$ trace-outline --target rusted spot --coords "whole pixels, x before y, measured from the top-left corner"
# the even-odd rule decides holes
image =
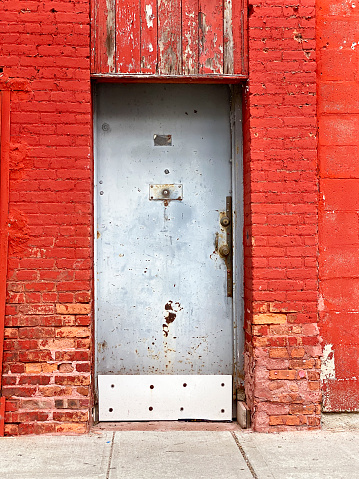
[[[101,234],[98,230],[97,232],[97,238],[98,240],[101,236]]]
[[[173,301],[167,301],[169,302],[165,304],[165,315],[164,313],[165,320],[167,324],[168,325],[174,322],[175,318],[176,320],[177,313],[183,309],[180,304],[179,302],[173,303]]]
[[[174,323],[174,321],[176,317],[176,313],[172,312],[168,312],[168,316],[165,319],[167,324],[171,324],[173,321]]]
[[[98,344],[97,349],[98,347],[98,352],[100,353],[104,351],[105,350],[107,346],[107,342],[104,340],[103,342],[99,343]]]
[[[169,332],[168,330],[168,326],[165,322],[162,326],[163,328],[163,332],[165,337],[168,337]]]

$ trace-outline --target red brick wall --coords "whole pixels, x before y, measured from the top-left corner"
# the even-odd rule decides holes
[[[89,0],[28,1],[4,0],[0,4],[0,67],[3,67],[2,84],[7,77],[25,79],[27,84],[16,87],[27,91],[13,91],[11,95],[11,150],[8,293],[6,315],[4,376],[2,393],[6,398],[6,434],[56,432],[83,432],[87,430],[91,397],[90,391],[91,349],[92,231],[91,102],[89,56]]]
[[[16,78],[11,96],[11,184],[9,232],[10,236],[4,376],[2,394],[7,397],[6,434],[87,431],[91,403],[92,223],[92,177],[89,0],[30,1],[4,0],[0,4],[0,67],[5,68],[1,83]],[[249,79],[244,97],[245,225],[246,396],[251,409],[254,428],[259,431],[275,431],[318,427],[321,397],[319,377],[321,349],[317,321],[318,184],[317,180],[315,0],[300,0],[290,5],[282,0],[249,0]],[[357,383],[350,378],[358,376],[358,346],[353,337],[358,337],[357,246],[359,236],[357,212],[358,171],[356,157],[358,147],[356,130],[357,34],[356,1],[336,3],[318,0],[318,27],[321,203],[320,208],[321,247],[320,252],[321,329],[325,345],[331,344],[334,352],[335,378],[325,380],[325,407],[329,410],[358,408]],[[329,355],[327,369],[334,363]]]
[[[321,349],[318,338],[317,315],[317,208],[318,186],[317,182],[315,1],[303,0],[290,4],[283,1],[264,1],[249,0],[249,79],[244,97],[245,222],[244,241],[245,245],[246,397],[252,412],[253,428],[258,431],[277,431],[318,427],[320,422],[320,405],[321,397],[319,375]]]
[[[319,126],[320,225],[320,323],[324,344],[323,369],[323,406],[326,411],[359,411],[359,257],[358,253],[359,241],[359,134],[358,66],[359,40],[359,5],[357,1],[341,1],[318,0],[318,104]]]

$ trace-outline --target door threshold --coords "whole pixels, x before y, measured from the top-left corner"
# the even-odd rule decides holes
[[[101,422],[91,427],[91,433],[99,433],[105,431],[162,431],[164,432],[169,431],[242,431],[237,421],[229,422],[220,422],[198,421],[140,421],[136,422]]]

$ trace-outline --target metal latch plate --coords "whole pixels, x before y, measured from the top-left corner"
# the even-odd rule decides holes
[[[149,200],[183,200],[183,184],[150,184],[149,189]]]

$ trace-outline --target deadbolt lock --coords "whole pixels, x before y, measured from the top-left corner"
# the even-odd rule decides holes
[[[183,184],[149,184],[149,200],[164,200],[173,201],[177,200],[181,201],[183,198]]]
[[[168,189],[163,189],[162,191],[162,195],[165,197],[169,197],[170,193],[170,190]]]
[[[230,253],[230,249],[228,245],[227,244],[223,244],[225,245],[220,246],[219,250],[219,254],[222,256],[228,256]]]
[[[229,217],[227,216],[223,216],[220,221],[220,223],[223,227],[227,227],[230,225],[230,221],[231,222]]]

